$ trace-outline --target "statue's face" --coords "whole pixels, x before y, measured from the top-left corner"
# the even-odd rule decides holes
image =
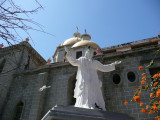
[[[89,59],[92,59],[93,55],[92,51],[89,49],[88,49],[85,54],[85,57]]]

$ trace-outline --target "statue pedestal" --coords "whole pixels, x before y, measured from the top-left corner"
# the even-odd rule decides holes
[[[135,119],[125,114],[112,112],[105,111],[99,110],[95,110],[89,109],[79,108],[68,106],[56,106],[58,107],[54,107],[49,111],[48,112],[41,120],[135,120]]]

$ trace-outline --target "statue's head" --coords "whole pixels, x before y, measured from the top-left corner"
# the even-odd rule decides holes
[[[85,57],[88,59],[92,59],[93,55],[93,53],[91,49],[90,51],[90,46],[87,51],[85,53]]]

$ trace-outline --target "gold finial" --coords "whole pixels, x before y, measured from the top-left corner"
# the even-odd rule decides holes
[[[78,34],[78,30],[79,30],[77,25],[76,30],[77,28],[77,32]]]
[[[85,28],[85,35],[87,33]]]

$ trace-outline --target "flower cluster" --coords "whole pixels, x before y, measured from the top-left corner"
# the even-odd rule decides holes
[[[157,73],[150,77],[147,77],[146,73],[142,73],[141,87],[140,85],[137,89],[136,87],[133,98],[131,101],[132,103],[133,99],[137,104],[138,102],[141,107],[145,107],[141,109],[140,112],[145,113],[151,114],[156,113],[156,117],[155,118],[156,120],[160,120],[160,115],[158,115],[158,113],[160,109],[160,73]],[[140,96],[142,91],[150,91],[150,101],[149,105],[144,105],[144,104],[141,100]],[[139,66],[139,70],[142,70],[144,67],[143,66]],[[125,101],[124,103],[125,105],[128,104],[128,101]]]

